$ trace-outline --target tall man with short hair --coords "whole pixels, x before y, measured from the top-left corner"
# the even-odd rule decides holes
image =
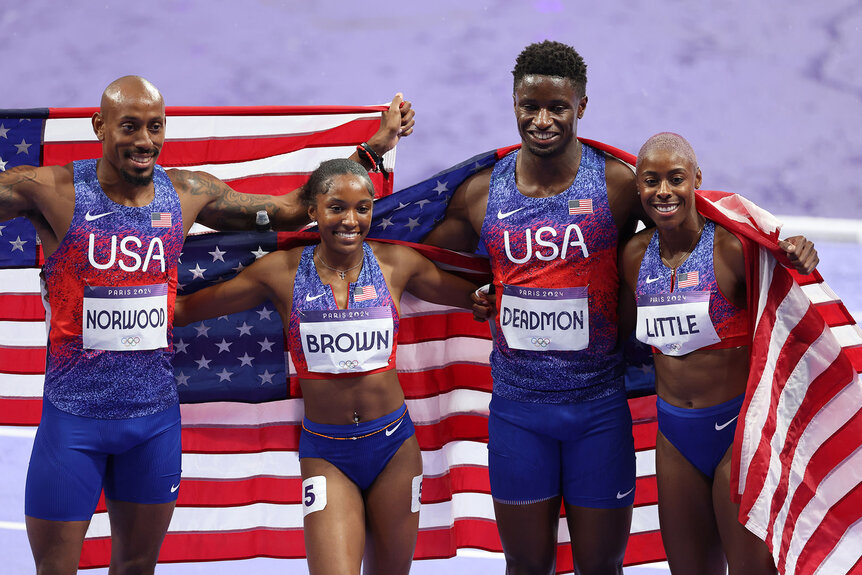
[[[495,512],[509,575],[554,573],[557,529],[561,500],[565,507],[576,574],[620,574],[632,516],[636,471],[631,419],[625,395],[622,359],[617,341],[618,247],[633,235],[638,219],[644,219],[631,167],[577,140],[577,123],[586,110],[586,64],[572,47],[549,40],[527,46],[518,57],[514,70],[513,105],[522,145],[490,168],[469,178],[455,191],[443,221],[423,240],[429,244],[460,251],[473,251],[480,245],[489,256],[494,280],[497,314],[491,365],[494,384],[489,417],[489,473]],[[809,263],[810,243],[803,240],[797,256],[791,243],[784,246],[791,255]]]
[[[178,261],[183,240],[194,221],[219,229],[253,229],[256,211],[265,209],[277,229],[293,229],[307,222],[307,212],[294,192],[280,197],[239,194],[217,178],[202,172],[162,169],[156,162],[165,139],[166,118],[163,98],[155,86],[141,77],[127,76],[110,83],[102,96],[100,110],[92,118],[93,129],[102,145],[102,157],[61,166],[19,167],[0,173],[0,221],[20,216],[28,217],[40,236],[45,256],[43,293],[49,325],[49,336],[42,421],[37,432],[27,480],[25,508],[27,530],[38,574],[75,573],[87,528],[104,485],[112,535],[111,573],[152,573],[174,509],[180,483],[180,413],[171,363],[171,336]],[[399,94],[383,114],[381,129],[367,142],[381,156],[413,128],[413,112]]]

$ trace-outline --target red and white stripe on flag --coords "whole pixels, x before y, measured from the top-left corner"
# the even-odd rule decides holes
[[[746,251],[752,270],[749,304],[756,315],[748,388],[735,438],[733,456],[733,480],[740,503],[740,521],[769,545],[779,571],[786,575],[856,572],[862,565],[862,438],[862,383],[858,375],[862,367],[862,332],[837,295],[817,272],[805,277],[783,267],[770,253],[777,248],[778,223],[772,217],[737,196],[703,191],[697,205],[700,212],[735,232],[758,242]]]
[[[351,156],[358,143],[365,141],[378,130],[383,106],[346,106],[314,107],[310,106],[234,107],[184,107],[168,106],[166,110],[166,139],[158,161],[161,166],[205,171],[223,180],[236,190],[247,193],[282,195],[300,187],[322,160]],[[63,165],[73,160],[101,157],[101,145],[92,130],[91,118],[96,108],[52,108],[46,121],[43,137],[42,165]],[[392,193],[393,178],[385,179],[378,173],[373,173],[372,178],[378,197]],[[390,170],[394,169],[395,149],[384,155],[384,165]]]

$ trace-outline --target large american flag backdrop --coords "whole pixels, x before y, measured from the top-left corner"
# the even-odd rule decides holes
[[[280,319],[268,303],[257,309],[175,330],[175,373],[183,405],[183,479],[178,505],[159,559],[164,562],[233,559],[261,556],[292,558],[304,556],[299,465],[296,452],[303,407],[282,339]],[[473,322],[469,314],[415,300],[406,295],[403,304],[397,363],[422,450],[425,476],[416,558],[445,558],[466,547],[500,551],[487,476],[487,409],[491,387],[488,359],[491,344],[486,325]],[[368,138],[378,126],[378,108],[239,108],[233,109],[169,108],[168,139],[160,160],[161,165],[205,169],[244,192],[285,193],[295,188],[322,159],[349,156],[355,144]],[[26,221],[0,222],[0,340],[0,424],[36,425],[39,417],[45,341],[44,314],[38,295],[38,266],[42,260],[35,233]],[[94,110],[54,110],[0,111],[0,170],[20,164],[52,164],[101,155],[87,120]],[[503,150],[477,156],[427,181],[377,201],[373,235],[416,242],[443,213],[446,201],[463,178],[494,162]],[[180,264],[180,289],[191,290],[232,275],[268,251],[314,240],[308,234],[215,233],[189,237]],[[625,562],[630,565],[664,559],[657,519],[654,468],[655,416],[654,397],[630,398],[638,458],[638,478],[633,525]],[[110,527],[101,501],[86,540],[81,567],[99,567],[109,563]],[[425,253],[444,266],[469,271],[486,271],[487,263],[474,257],[428,248]],[[572,572],[565,521],[560,522],[557,572]],[[392,184],[378,179],[375,183],[386,194]],[[631,161],[624,152],[610,151]]]

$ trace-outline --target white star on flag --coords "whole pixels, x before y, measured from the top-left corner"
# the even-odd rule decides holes
[[[25,140],[23,138],[20,144],[16,144],[15,146],[18,150],[17,154],[29,154],[29,147],[33,144],[27,144]]]
[[[205,272],[207,268],[201,268],[199,263],[196,263],[196,265],[194,269],[189,269],[189,273],[190,271],[193,275],[193,279],[203,279],[204,277],[203,272]]]
[[[23,252],[23,245],[27,243],[29,243],[25,240],[21,240],[20,236],[19,235],[15,241],[11,241],[9,242],[12,246],[12,251],[19,250]]]
[[[258,342],[261,347],[261,352],[266,351],[272,351],[272,347],[274,344],[274,342],[270,342],[267,338],[264,338],[264,340]]]
[[[224,262],[223,256],[228,252],[221,251],[216,244],[214,251],[208,252],[213,258],[212,262],[219,261]]]

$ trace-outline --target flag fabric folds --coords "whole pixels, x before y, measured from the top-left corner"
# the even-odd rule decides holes
[[[699,211],[744,239],[749,275],[749,308],[756,315],[749,381],[734,444],[731,480],[740,504],[740,521],[769,545],[779,571],[787,575],[819,573],[848,573],[859,568],[862,555],[862,420],[862,330],[818,272],[803,277],[779,263],[784,258],[777,246],[779,223],[772,216],[737,195],[718,192],[701,192],[697,201]]]

